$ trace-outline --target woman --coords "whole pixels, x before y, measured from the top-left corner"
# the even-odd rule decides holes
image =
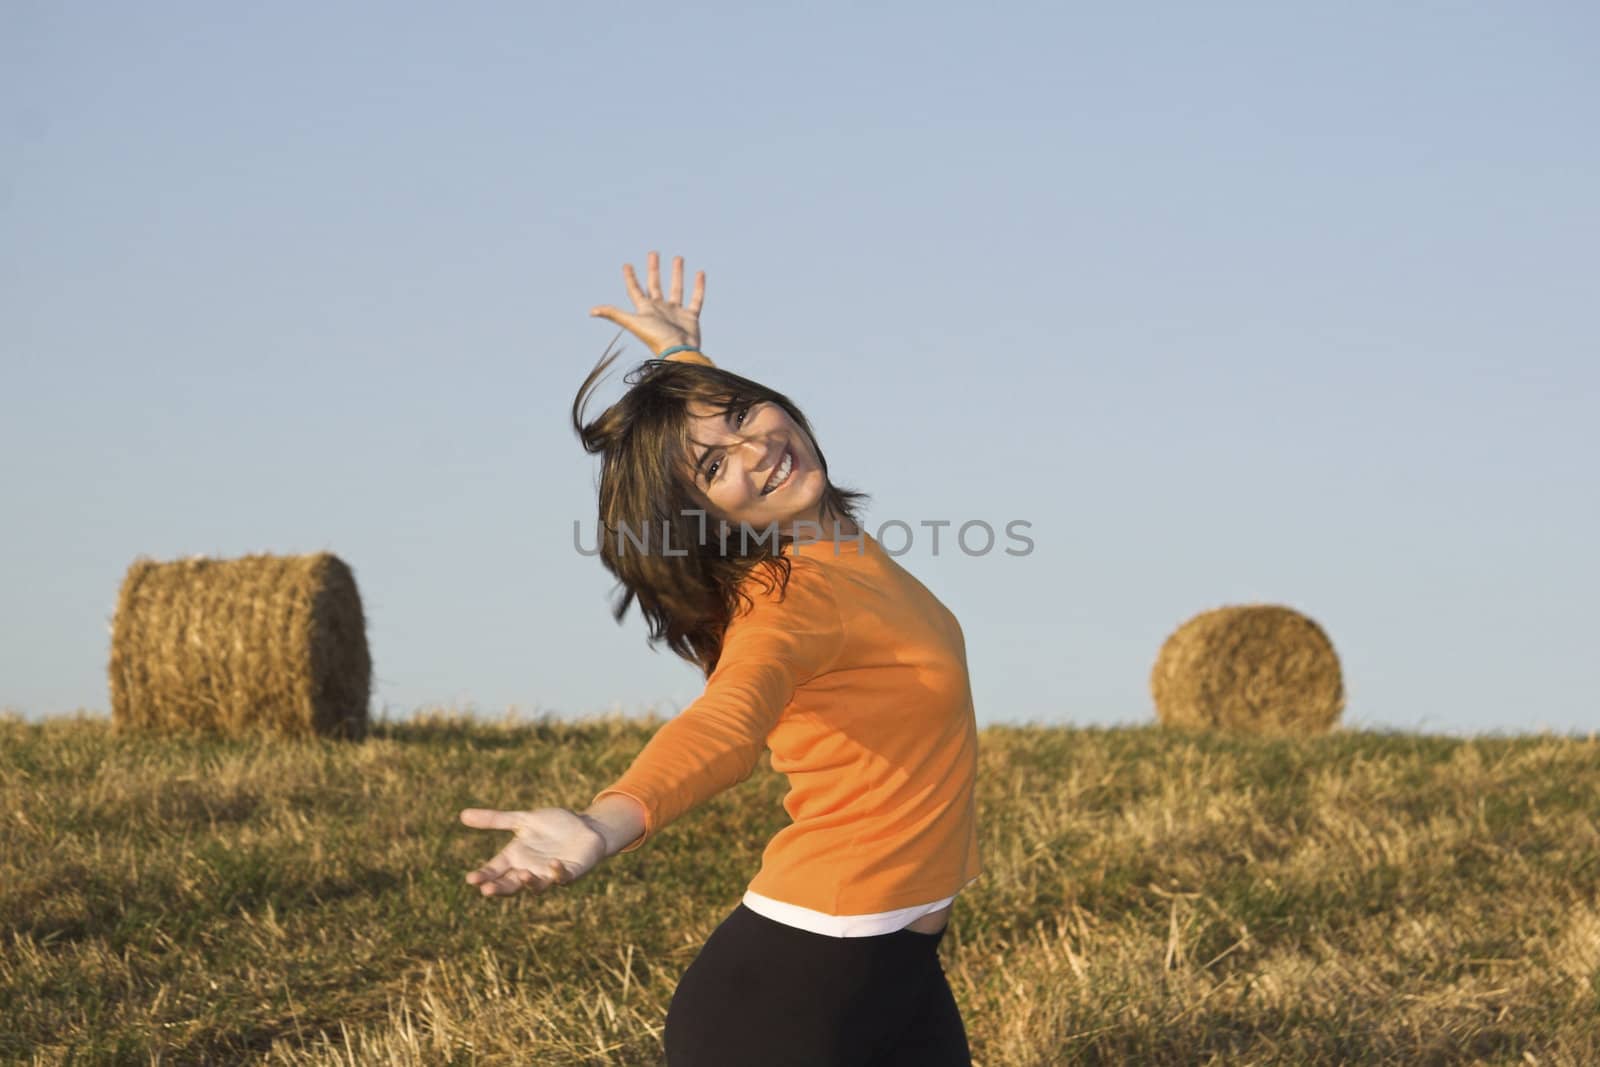
[[[629,377],[626,396],[585,424],[583,406],[613,356],[604,357],[579,390],[572,417],[587,450],[601,454],[601,557],[624,588],[616,617],[636,598],[652,634],[707,674],[705,694],[659,729],[622,777],[579,813],[559,807],[520,812],[469,809],[460,814],[466,826],[515,832],[511,843],[466,879],[488,897],[570,883],[618,852],[633,851],[692,806],[750,776],[765,746],[791,787],[783,803],[792,821],[773,838],[741,903],[715,930],[680,980],[666,1019],[665,1046],[670,1067],[971,1064],[965,1030],[936,954],[956,893],[979,875],[974,792],[977,740],[962,634],[955,617],[856,524],[858,494],[833,486],[808,422],[785,396],[716,367],[698,349],[704,273],[684,306],[682,258],[674,259],[670,296],[662,295],[658,256],[651,252],[645,293],[629,264],[623,271],[634,312],[603,305],[590,312],[627,328],[658,355]]]

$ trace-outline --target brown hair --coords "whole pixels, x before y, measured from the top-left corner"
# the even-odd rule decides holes
[[[665,642],[674,653],[711,673],[719,659],[724,631],[742,602],[751,603],[739,586],[755,569],[763,569],[765,591],[787,586],[790,563],[782,551],[794,538],[727,536],[728,522],[697,497],[684,471],[691,444],[689,402],[694,401],[722,414],[765,401],[779,405],[811,440],[826,482],[820,506],[824,524],[847,517],[853,524],[867,494],[835,486],[827,476],[827,463],[806,418],[787,397],[756,382],[716,367],[684,361],[647,360],[623,378],[630,387],[621,399],[586,424],[583,411],[606,369],[622,354],[608,349],[576,393],[572,423],[586,451],[602,455],[598,502],[598,538],[600,559],[623,587],[612,612],[619,623],[634,599],[648,622],[650,643]],[[717,534],[708,529],[708,520],[717,524]]]

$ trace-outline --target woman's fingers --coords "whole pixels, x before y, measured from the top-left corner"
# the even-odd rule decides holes
[[[640,287],[634,269],[631,264],[624,264],[623,271],[625,284],[630,298],[634,303],[636,308],[643,309],[646,305],[647,299]]]
[[[543,878],[527,868],[515,865],[505,859],[505,853],[501,853],[478,869],[468,873],[465,878],[468,884],[477,886],[485,896],[513,894],[526,887],[542,888],[554,879]]]
[[[632,264],[623,264],[625,287],[638,312],[646,312],[652,303],[683,306],[684,282],[684,257],[674,256],[669,296],[663,296],[660,272],[660,256],[652,250],[647,257],[647,291],[641,287]],[[694,291],[686,310],[697,316],[704,301],[705,272],[696,272]],[[590,311],[591,316],[608,318],[619,322],[618,316],[626,313],[609,306],[597,306]]]
[[[503,852],[475,870],[468,872],[465,877],[468,884],[481,886],[492,883],[503,877],[512,870],[511,866],[503,861]]]
[[[521,825],[521,813],[486,809],[463,809],[460,814],[460,821],[471,828],[516,831]]]
[[[705,271],[696,272],[695,285],[690,304],[686,307],[687,313],[698,318],[704,300],[705,280]],[[681,285],[678,292],[681,299]]]
[[[557,885],[563,885],[571,881],[564,868],[557,864],[542,865],[540,872],[532,871],[525,868],[511,867],[492,877],[486,873],[487,868],[473,872],[467,876],[468,883],[479,887],[481,893],[486,896],[497,896],[512,895],[526,888],[536,893]]]
[[[485,896],[511,895],[518,892],[533,880],[531,873],[521,869],[510,869],[497,877],[484,880],[478,883],[480,891]]]
[[[652,251],[647,255],[647,277],[650,298],[660,302],[663,298],[661,286],[659,253]]]
[[[485,866],[467,873],[465,879],[470,885],[480,885],[493,880],[503,874],[503,870],[497,869],[487,863]]]

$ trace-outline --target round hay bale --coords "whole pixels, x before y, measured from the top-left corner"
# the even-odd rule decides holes
[[[331,553],[296,556],[254,555],[232,560],[194,558],[165,564],[141,556],[130,566],[122,584],[113,625],[109,671],[113,724],[118,728],[362,737],[366,731],[371,669],[361,602],[351,569]]]
[[[1337,721],[1345,703],[1340,662],[1329,639],[1315,621],[1289,608],[1272,605],[1242,605],[1202,612],[1179,627],[1163,644],[1149,679],[1158,717],[1164,725],[1185,728],[1214,728],[1241,732],[1310,734],[1326,731]]]

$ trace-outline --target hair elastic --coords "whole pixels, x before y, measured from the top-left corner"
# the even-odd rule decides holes
[[[699,353],[700,351],[696,346],[688,345],[679,345],[670,348],[658,354],[655,358],[660,359],[664,359],[676,353],[686,351]]]

